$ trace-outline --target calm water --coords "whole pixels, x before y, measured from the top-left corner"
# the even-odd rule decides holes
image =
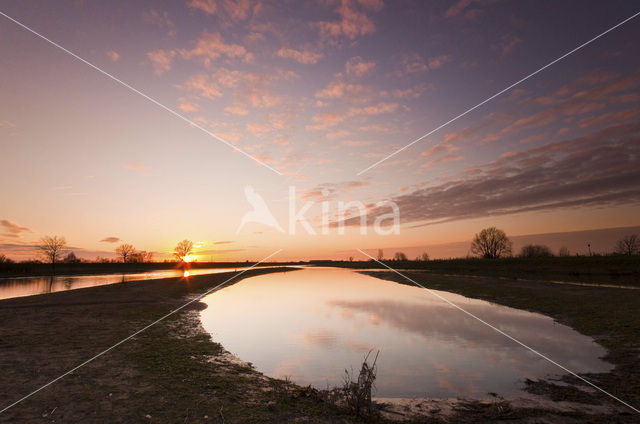
[[[183,275],[183,270],[173,269],[175,270],[163,270],[140,273],[118,274],[90,275],[58,276],[53,277],[47,276],[6,278],[0,278],[0,300],[9,298],[27,296],[61,291],[140,280],[158,279],[163,278],[179,277]],[[247,268],[206,268],[202,269],[193,269],[189,270],[190,275],[199,275],[226,272],[231,272],[237,270],[242,270]]]
[[[293,272],[264,275],[250,278],[203,298],[208,306],[201,314],[203,325],[223,346],[243,360],[253,363],[258,370],[275,377],[289,377],[297,383],[321,388],[341,383],[345,368],[359,369],[363,356],[371,349],[380,350],[376,396],[385,397],[421,397],[486,396],[489,391],[506,397],[521,396],[524,379],[559,375],[561,370],[422,289],[381,280],[343,269],[311,268]],[[575,372],[604,372],[612,369],[611,365],[600,360],[606,351],[587,337],[545,316],[439,291],[441,295]]]

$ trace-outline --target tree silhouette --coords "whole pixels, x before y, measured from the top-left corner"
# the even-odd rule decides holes
[[[471,246],[471,252],[482,257],[492,259],[510,255],[512,250],[512,244],[503,230],[498,229],[494,227],[484,229],[479,233],[474,236]]]
[[[535,245],[531,244],[523,246],[520,252],[519,256],[527,258],[546,257],[550,257],[554,256],[551,250],[548,246],[544,245]]]
[[[152,262],[153,260],[153,252],[141,251],[136,251],[136,252],[130,255],[129,260],[130,262],[137,263],[145,263]]]
[[[186,257],[192,253],[193,249],[193,242],[189,240],[185,239],[177,244],[174,250],[174,255],[180,262],[184,262]]]
[[[55,269],[55,265],[59,260],[63,249],[66,244],[66,241],[64,237],[54,236],[45,236],[40,239],[39,244],[37,247],[41,250],[41,254],[45,257],[46,260],[52,264],[52,268]]]
[[[63,262],[68,263],[78,263],[81,261],[77,257],[73,251],[72,251],[68,253],[64,259]]]
[[[122,259],[123,263],[126,263],[128,258],[129,258],[135,253],[135,249],[133,245],[129,244],[122,244],[115,249],[115,251]]]
[[[394,261],[407,261],[407,257],[405,253],[401,252],[396,252],[394,255]]]
[[[640,253],[640,237],[636,234],[631,234],[626,236],[619,240],[616,244],[616,253],[621,254],[627,255],[631,256]]]

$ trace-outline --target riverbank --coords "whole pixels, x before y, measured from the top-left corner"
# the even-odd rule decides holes
[[[516,257],[493,259],[473,258],[441,259],[425,261],[382,261],[394,269],[408,269],[425,271],[434,274],[469,275],[515,279],[578,282],[601,284],[640,286],[640,256],[610,255],[612,256],[579,256],[532,258],[524,258]],[[316,263],[323,266],[336,266],[357,269],[383,268],[380,264],[374,261],[323,261]]]
[[[183,310],[162,321],[1,414],[0,422],[166,423],[263,422],[303,421],[308,422],[346,422],[349,417],[339,409],[318,399],[312,392],[264,376],[249,366],[234,359],[200,327],[197,311],[204,305],[195,301]],[[187,280],[177,278],[134,282],[0,301],[0,368],[2,372],[0,388],[0,408],[5,407],[185,303],[187,299],[221,283],[235,274],[227,273],[192,277]],[[265,273],[288,272],[291,268],[249,270],[236,280]]]
[[[603,358],[616,366],[610,373],[583,375],[591,382],[637,408],[640,404],[640,316],[640,291],[623,288],[583,286],[568,284],[559,284],[546,281],[528,281],[500,278],[445,275],[420,271],[402,271],[402,273],[427,288],[447,291],[512,307],[548,315],[590,337],[607,349],[608,354]],[[637,422],[638,414],[573,377],[566,377],[559,381],[527,381],[527,391],[535,395],[540,395],[554,402],[568,402],[585,405],[582,411],[559,411],[555,408],[546,408],[527,406],[519,402],[502,401],[498,399],[494,402],[463,402],[451,422],[482,422],[486,420],[539,420],[535,422],[595,422],[602,423]],[[415,285],[396,273],[389,271],[361,271],[368,275],[409,285]],[[588,412],[592,406],[601,406],[617,412],[598,413],[596,409]],[[544,346],[535,346],[540,349],[544,353]],[[501,323],[490,323],[499,327]],[[425,291],[425,296],[431,295]]]

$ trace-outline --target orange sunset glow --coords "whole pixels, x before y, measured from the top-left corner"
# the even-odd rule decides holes
[[[69,247],[82,259],[115,258],[114,249],[122,242],[152,253],[157,260],[171,259],[174,244],[186,237],[197,245],[189,261],[259,260],[280,247],[279,261],[357,256],[355,249],[428,249],[434,257],[466,256],[468,240],[480,229],[494,224],[514,236],[561,233],[640,226],[637,191],[638,55],[634,53],[637,24],[625,25],[402,151],[398,150],[589,38],[626,15],[629,4],[584,17],[580,27],[568,29],[561,18],[544,24],[568,33],[550,45],[534,23],[515,21],[481,42],[482,28],[510,11],[502,4],[482,17],[464,17],[480,9],[470,6],[439,10],[426,7],[415,13],[379,1],[330,4],[284,11],[269,3],[246,4],[238,9],[210,8],[197,1],[162,6],[52,5],[36,3],[30,8],[6,1],[4,13],[42,35],[37,36],[3,17],[4,94],[0,127],[3,149],[1,172],[9,183],[2,186],[0,252],[17,261],[37,257],[33,245],[45,234],[65,236]],[[383,237],[371,230],[379,201],[392,201],[399,205],[400,231]],[[344,236],[338,235],[339,202],[361,201],[369,211],[366,236],[348,219]],[[238,230],[243,216],[253,208],[244,193],[248,185],[261,197],[283,232],[256,220]],[[597,251],[610,251],[618,233],[586,236]],[[585,254],[587,240],[577,232],[558,243]],[[315,236],[296,220],[290,232],[291,208],[297,213],[310,201],[304,216]],[[58,44],[101,70],[97,70],[50,43]],[[424,43],[411,43],[409,33],[422,35]],[[323,222],[322,202],[328,202],[328,219]],[[389,45],[388,30],[401,27]],[[65,18],[48,20],[49,11]],[[93,21],[94,14],[114,19]]]

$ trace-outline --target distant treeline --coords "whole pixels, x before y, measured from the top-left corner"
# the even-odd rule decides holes
[[[504,231],[494,227],[490,227],[482,230],[474,236],[470,247],[470,253],[477,258],[491,259],[504,258],[516,256],[522,258],[547,258],[556,256],[563,257],[571,256],[569,249],[561,246],[556,255],[548,246],[540,244],[530,244],[523,246],[519,252],[515,256],[512,247],[512,243]],[[637,234],[630,234],[617,241],[613,249],[610,253],[592,253],[590,243],[585,244],[589,252],[588,256],[607,256],[618,255],[635,256],[640,255],[640,236]],[[392,261],[407,261],[408,259],[405,253],[401,252],[395,252]],[[418,257],[414,261],[429,261],[429,254],[425,252]],[[378,249],[377,260],[381,261],[385,260],[383,249]]]
[[[441,274],[469,275],[518,279],[534,280],[538,279],[547,281],[551,280],[596,283],[603,283],[640,286],[640,255],[594,255],[592,256],[560,256],[534,258],[516,257],[508,257],[489,260],[478,258],[439,259],[427,261],[418,261],[412,260],[402,261],[384,260],[379,262],[375,260],[363,261],[313,261],[313,264],[320,266],[335,266],[356,269],[365,269],[382,268],[386,265],[395,270],[421,270]]]

